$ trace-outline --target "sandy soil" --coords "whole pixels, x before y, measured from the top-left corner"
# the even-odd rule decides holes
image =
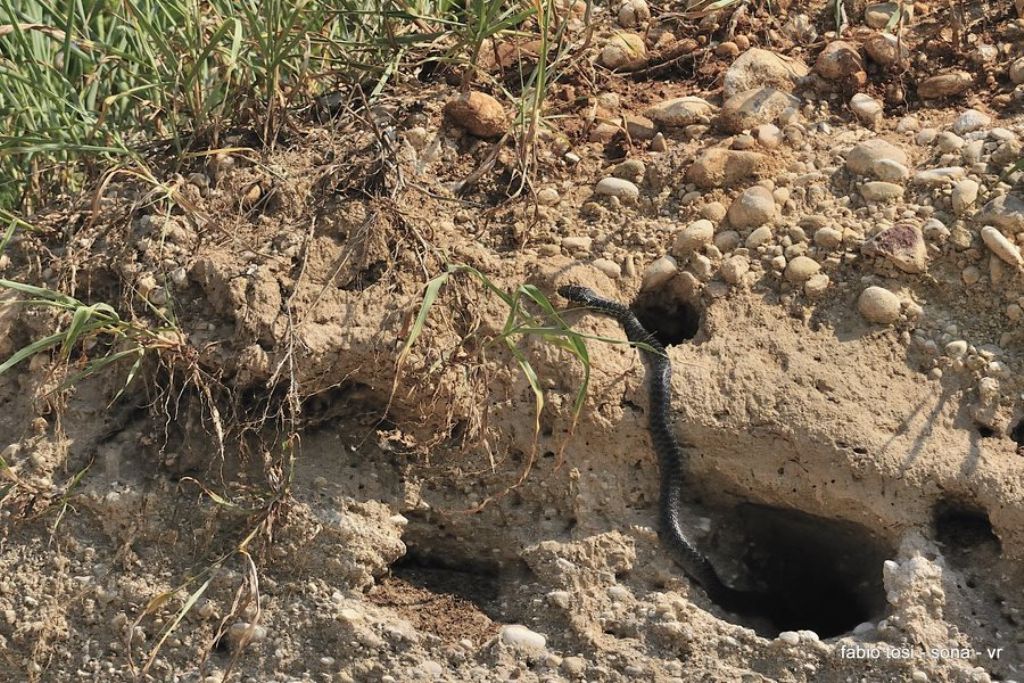
[[[354,100],[327,122],[297,111],[295,131],[268,148],[242,133],[222,142],[254,151],[192,160],[158,159],[163,189],[121,177],[32,217],[40,232],[19,234],[8,250],[1,276],[65,291],[87,303],[107,301],[131,324],[156,330],[160,314],[175,324],[120,396],[131,363],[120,363],[63,391],[60,382],[116,346],[102,336],[63,359],[42,353],[1,377],[0,677],[4,680],[307,681],[1011,681],[1024,676],[1024,527],[1021,237],[1018,160],[1024,128],[1012,75],[1022,30],[1009,2],[954,18],[943,3],[920,3],[903,37],[912,52],[902,71],[870,60],[830,80],[816,58],[836,37],[826,4],[791,2],[691,20],[657,7],[641,31],[651,51],[640,73],[602,67],[616,39],[618,8],[599,8],[591,56],[555,84],[529,185],[511,199],[523,164],[511,144],[473,137],[442,111],[453,94],[443,72],[396,88],[369,110]],[[677,432],[689,452],[688,520],[709,556],[731,581],[768,589],[776,599],[759,615],[742,619],[713,605],[670,559],[654,533],[659,475],[646,426],[646,373],[635,348],[591,339],[589,388],[577,422],[572,405],[585,373],[578,359],[538,335],[502,336],[509,307],[470,274],[454,275],[442,289],[407,360],[396,363],[424,298],[424,285],[449,263],[470,264],[504,292],[534,284],[579,332],[619,340],[616,322],[569,308],[554,290],[574,281],[631,304],[671,347]],[[723,82],[746,44],[804,61],[811,72],[786,86],[800,102],[737,133],[722,129]],[[69,323],[54,312],[9,305],[0,312],[0,356]],[[701,96],[710,109],[681,126],[621,120],[675,96]],[[933,101],[919,97],[925,79],[951,68],[965,69],[971,86]],[[728,156],[725,181],[707,183],[698,172],[709,149],[761,155],[746,173],[742,156]],[[872,38],[862,6],[851,6],[847,39],[859,47]],[[528,361],[545,396],[539,417],[533,392],[511,348]],[[850,110],[858,90],[884,109],[877,121]],[[888,141],[899,154],[854,149],[875,137]],[[863,293],[874,286],[890,291],[872,307]],[[454,187],[483,165],[478,181],[457,194]],[[802,13],[816,36],[798,36]]]

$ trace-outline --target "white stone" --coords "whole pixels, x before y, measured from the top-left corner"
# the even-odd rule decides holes
[[[951,196],[952,207],[955,214],[962,215],[966,213],[975,203],[977,199],[980,187],[978,182],[968,178],[959,181],[954,185]]]
[[[982,239],[986,245],[994,254],[1007,263],[1014,266],[1019,266],[1022,262],[1022,258],[1018,247],[1009,241],[997,228],[990,226],[984,226],[981,230],[981,235]]]
[[[501,642],[505,644],[521,650],[540,650],[545,648],[546,644],[546,637],[522,625],[516,624],[504,625],[500,630],[499,635]]]
[[[621,200],[636,201],[639,197],[639,188],[633,183],[624,179],[612,177],[606,177],[597,183],[594,191],[598,194],[617,197]]]
[[[861,294],[858,299],[858,310],[867,321],[879,324],[890,324],[898,320],[900,311],[900,303],[898,297],[886,288],[875,286],[869,286]]]
[[[965,177],[966,173],[964,168],[958,166],[956,167],[947,167],[923,170],[916,173],[912,181],[913,185],[936,186],[950,184]]]
[[[974,109],[968,109],[961,114],[953,124],[953,129],[957,134],[961,135],[978,130],[990,125],[992,119],[987,115]]]
[[[861,194],[867,201],[885,201],[902,197],[904,193],[903,187],[893,183],[881,181],[871,181],[863,184],[860,189]]]
[[[860,121],[871,126],[875,125],[882,117],[884,109],[882,103],[866,94],[861,93],[857,93],[850,100],[850,108]]]
[[[904,165],[908,164],[908,158],[905,152],[901,149],[881,138],[873,138],[862,142],[853,147],[847,154],[846,167],[851,171],[860,175],[867,175],[871,174],[875,165],[879,162],[886,159]]]

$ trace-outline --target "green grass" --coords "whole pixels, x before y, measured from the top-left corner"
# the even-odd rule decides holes
[[[8,0],[0,5],[0,212],[32,211],[58,193],[74,190],[116,161],[140,164],[148,148],[169,145],[178,152],[216,147],[225,130],[242,127],[260,132],[271,143],[291,111],[327,91],[357,83],[377,95],[397,73],[408,74],[424,59],[435,59],[464,66],[463,88],[480,78],[474,65],[487,39],[503,34],[528,32],[543,39],[545,50],[555,41],[563,43],[562,28],[555,23],[555,0],[67,0]],[[551,77],[546,52],[541,63],[523,76],[532,97],[527,110],[537,112]]]
[[[476,509],[480,509],[497,498],[522,484],[528,476],[535,461],[540,429],[540,419],[545,403],[545,394],[538,374],[521,347],[524,338],[532,337],[565,351],[581,365],[584,376],[575,391],[572,410],[572,425],[560,448],[558,464],[562,463],[562,451],[574,432],[587,395],[591,373],[591,360],[586,341],[595,341],[612,344],[631,344],[626,340],[583,334],[568,325],[544,293],[534,285],[523,284],[511,291],[504,290],[475,268],[462,264],[449,264],[444,272],[430,280],[426,285],[422,302],[396,360],[396,369],[392,397],[397,389],[410,354],[423,333],[428,319],[442,289],[453,277],[468,275],[486,292],[498,298],[508,311],[500,331],[491,338],[482,340],[485,346],[500,345],[507,349],[518,365],[532,392],[534,399],[534,431],[531,453],[522,472],[515,483],[496,496],[487,497]],[[426,370],[427,375],[434,373],[443,362],[443,357]],[[647,344],[635,343],[636,347],[652,352],[657,352]],[[459,343],[466,344],[468,336]]]

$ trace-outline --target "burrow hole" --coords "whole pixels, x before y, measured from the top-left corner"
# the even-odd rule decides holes
[[[933,509],[933,524],[936,540],[943,545],[947,555],[975,554],[983,550],[998,556],[1001,551],[1001,543],[994,531],[987,512],[981,506],[957,500],[944,500],[937,503]]]
[[[652,333],[664,346],[676,345],[692,339],[698,334],[701,324],[701,310],[698,303],[678,294],[667,287],[641,293],[633,303],[631,307],[645,329]]]
[[[882,567],[885,560],[893,555],[893,548],[865,527],[851,522],[814,516],[800,511],[753,504],[743,504],[737,509],[749,544],[746,563],[750,576],[768,596],[759,607],[764,613],[756,616],[771,624],[757,629],[766,633],[793,630],[810,629],[823,638],[834,637],[848,632],[861,623],[882,618],[887,605],[882,578]]]
[[[1021,418],[1014,426],[1011,430],[1010,435],[1019,448],[1024,446],[1024,418]]]

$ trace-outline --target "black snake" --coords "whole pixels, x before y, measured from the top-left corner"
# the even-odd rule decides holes
[[[638,348],[649,367],[649,427],[654,448],[658,456],[661,475],[659,511],[659,537],[673,554],[675,560],[689,576],[703,587],[712,601],[729,610],[742,613],[757,612],[761,603],[768,597],[761,593],[736,589],[725,584],[710,561],[696,546],[684,526],[679,513],[685,476],[683,465],[684,454],[671,427],[669,414],[671,407],[671,363],[661,342],[645,329],[632,310],[619,303],[602,297],[589,288],[576,285],[567,285],[559,288],[558,293],[567,300],[614,318],[622,325],[629,341],[647,345]]]

